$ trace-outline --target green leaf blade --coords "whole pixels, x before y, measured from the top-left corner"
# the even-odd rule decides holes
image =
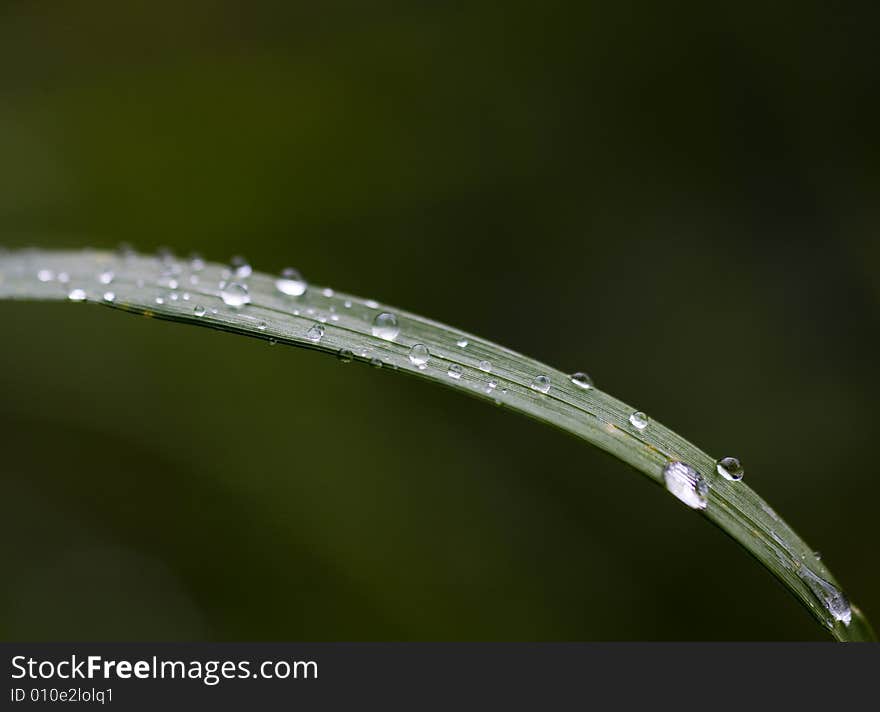
[[[869,622],[854,605],[851,610],[832,574],[806,543],[745,483],[728,481],[715,471],[715,459],[655,419],[641,432],[628,421],[635,408],[596,388],[583,389],[571,382],[569,375],[482,338],[393,307],[312,286],[302,296],[289,296],[276,289],[274,276],[255,272],[240,281],[246,283],[251,303],[238,308],[223,302],[220,284],[234,279],[225,265],[201,264],[167,258],[96,251],[27,251],[0,253],[0,298],[69,301],[74,289],[84,292],[84,301],[139,314],[216,329],[333,354],[350,353],[353,360],[417,376],[520,413],[574,435],[614,455],[664,487],[664,468],[672,461],[682,461],[699,472],[708,484],[707,507],[699,512],[733,538],[774,575],[836,639],[844,641],[876,639]],[[391,341],[373,333],[373,320],[384,311],[395,315],[400,331]],[[409,359],[410,350],[416,343],[426,346],[431,356],[423,368]],[[550,389],[546,394],[531,387],[536,375],[549,377]],[[317,341],[315,328],[323,332]]]

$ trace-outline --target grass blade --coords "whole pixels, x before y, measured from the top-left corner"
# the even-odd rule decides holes
[[[845,641],[876,639],[867,618],[849,602],[827,567],[784,521],[744,482],[727,480],[716,471],[716,460],[654,419],[643,428],[633,414],[636,409],[597,388],[575,384],[569,375],[484,339],[392,307],[311,285],[300,295],[283,293],[276,284],[277,277],[229,266],[124,252],[24,250],[0,254],[0,298],[86,302],[169,320],[184,322],[330,353],[338,357],[415,375],[514,410],[567,432],[613,454],[677,496],[736,540],[771,572],[837,640]],[[299,292],[293,283],[285,291]],[[674,461],[687,465],[668,468]]]

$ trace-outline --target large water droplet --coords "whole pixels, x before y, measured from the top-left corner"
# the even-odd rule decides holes
[[[703,510],[707,505],[708,485],[702,475],[689,465],[679,461],[675,461],[667,464],[663,471],[664,480],[667,490],[686,505],[694,509]]]
[[[394,340],[400,331],[398,324],[397,318],[394,314],[387,312],[382,312],[375,317],[372,327],[372,334],[380,338],[390,341]]]
[[[282,272],[280,278],[275,281],[276,288],[285,295],[294,296],[301,296],[306,290],[308,285],[299,272],[292,268],[285,268]]]
[[[593,387],[593,381],[586,373],[578,372],[571,375],[570,379],[572,383],[582,389],[589,389]]]
[[[324,335],[325,331],[325,327],[319,323],[314,323],[309,329],[306,334],[306,337],[310,340],[314,342],[319,342]]]
[[[116,297],[115,293],[111,291],[108,291],[103,294],[103,299],[108,302],[114,302],[116,298]]]
[[[236,308],[242,307],[251,301],[247,287],[243,284],[236,282],[230,282],[222,286],[220,293],[221,298],[226,305]]]
[[[804,565],[797,569],[798,574],[835,620],[840,621],[848,626],[852,618],[852,610],[849,602],[844,593],[828,581],[821,577]]]
[[[423,344],[414,344],[410,350],[409,355],[409,359],[411,363],[421,369],[425,369],[430,357],[429,349]]]
[[[532,381],[530,385],[532,389],[545,394],[549,392],[551,385],[551,379],[546,375],[537,375]]]
[[[733,457],[724,457],[716,463],[716,469],[718,473],[728,480],[734,481],[738,481],[742,479],[744,475],[744,469],[738,459]]]
[[[481,360],[478,365],[479,369],[484,372],[489,373],[492,369],[492,365],[490,361],[486,360]]]
[[[194,307],[193,312],[196,317],[203,317],[206,313],[206,309],[203,305],[199,304]]]
[[[252,274],[252,268],[248,261],[243,256],[234,256],[230,262],[232,270],[232,275],[237,279],[245,279]]]
[[[639,411],[635,411],[629,417],[629,421],[631,425],[639,431],[643,431],[647,427],[649,420],[645,413]]]
[[[447,374],[449,377],[457,380],[461,378],[463,369],[460,365],[456,364],[450,364],[447,371]]]
[[[468,345],[468,340],[464,338],[461,338],[456,341],[457,346],[461,348],[466,348]]]
[[[69,300],[74,301],[82,301],[86,300],[87,296],[86,292],[83,289],[75,288],[69,292],[68,296]]]

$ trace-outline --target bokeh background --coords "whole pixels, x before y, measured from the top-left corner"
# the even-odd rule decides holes
[[[816,548],[866,614],[880,619],[877,435],[880,226],[876,17],[822,3],[478,2],[467,3],[5,2],[0,9],[0,245],[109,248],[124,240],[148,252],[165,245],[220,261],[241,253],[266,272],[294,265],[313,281],[381,300],[459,326],[568,370],[586,370],[602,388],[650,413],[717,456],[738,455],[752,485]],[[289,348],[94,308],[0,303],[0,463],[0,633],[4,639],[824,639],[806,612],[731,540],[623,464],[556,431],[432,385]]]

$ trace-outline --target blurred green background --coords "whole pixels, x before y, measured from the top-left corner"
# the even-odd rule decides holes
[[[714,454],[740,456],[751,484],[813,545],[868,615],[879,619],[877,428],[878,265],[877,18],[816,3],[360,3],[105,2],[5,2],[0,10],[0,245],[109,248],[124,240],[147,252],[162,245],[220,260],[242,253],[265,272],[295,265],[311,280],[394,304],[476,333],[567,370],[586,370],[604,389],[648,412]],[[432,385],[293,349],[93,308],[0,303],[0,446],[2,450],[0,633],[5,639],[825,639],[805,610],[732,541],[625,465],[556,431]]]

